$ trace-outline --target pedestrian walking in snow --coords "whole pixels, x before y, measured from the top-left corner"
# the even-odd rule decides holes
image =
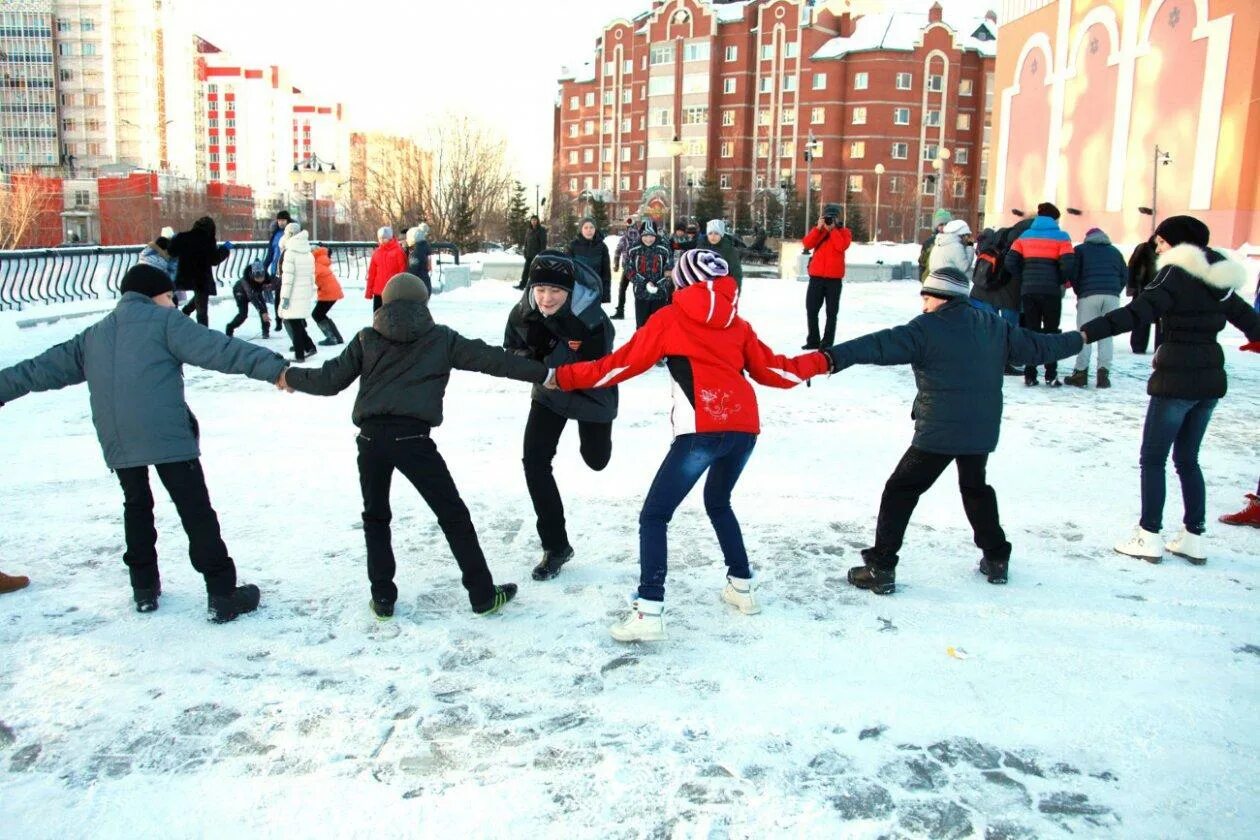
[[[1021,289],[1021,304],[1025,327],[1046,334],[1059,333],[1065,286],[1074,275],[1076,258],[1070,238],[1058,225],[1059,211],[1052,203],[1038,204],[1038,214],[1031,224],[1014,242],[1004,260],[1004,266]],[[1057,362],[1051,361],[1045,366],[1045,381],[1048,386],[1059,387],[1063,384],[1057,375]],[[1038,385],[1036,365],[1028,365],[1025,369],[1025,386]]]
[[[291,223],[286,229],[286,238],[282,245],[281,302],[280,312],[286,332],[291,340],[296,361],[301,362],[318,351],[306,328],[306,319],[311,317],[316,298],[315,265],[308,233],[296,223]]]
[[[932,231],[922,243],[918,262],[920,282],[924,282],[932,269],[930,265],[930,256],[935,246],[936,236],[944,230],[945,225],[951,221],[952,217],[948,210],[939,209],[934,212],[932,219]]]
[[[422,223],[410,229],[405,234],[407,258],[407,272],[420,278],[432,293],[431,275],[432,249],[427,239],[429,228],[427,224]]]
[[[1120,294],[1127,282],[1128,270],[1123,256],[1101,229],[1095,227],[1086,232],[1084,241],[1075,247],[1075,264],[1071,284],[1077,298],[1076,315],[1077,328],[1118,308],[1120,304]],[[1113,356],[1113,340],[1109,337],[1099,341],[1096,387],[1111,388],[1109,373]],[[1092,353],[1092,345],[1085,344],[1075,360],[1073,372],[1063,381],[1068,385],[1085,389],[1088,384],[1088,370]]]
[[[312,255],[314,262],[316,293],[316,304],[312,313],[312,319],[323,335],[325,339],[318,343],[322,346],[335,346],[345,343],[336,325],[327,315],[338,300],[344,299],[344,292],[332,269],[330,251],[324,246],[313,248]]]
[[[0,405],[36,391],[54,390],[87,381],[92,417],[108,468],[116,474],[124,494],[125,561],[138,612],[156,611],[161,588],[148,467],[153,466],[174,503],[189,541],[189,557],[195,569],[205,577],[210,619],[222,623],[257,608],[260,590],[254,585],[237,586],[236,569],[221,536],[218,519],[210,501],[200,461],[198,424],[184,398],[183,364],[278,384],[287,362],[274,352],[192,323],[175,309],[169,277],[148,265],[136,265],[127,272],[119,289],[123,294],[113,312],[73,338],[33,358],[0,371]]]
[[[807,339],[802,349],[818,349],[834,343],[838,310],[846,271],[845,254],[853,239],[851,230],[839,225],[840,205],[832,203],[826,205],[815,227],[810,229],[802,240],[803,248],[812,252],[808,266],[809,281],[806,297],[807,323]],[[820,337],[818,321],[820,312],[825,307],[825,326]]]
[[[601,303],[611,303],[611,260],[607,246],[596,227],[593,219],[588,217],[581,220],[578,235],[570,244],[569,251],[572,257],[585,265],[599,276],[602,284]]]
[[[535,385],[523,440],[523,461],[526,483],[536,515],[543,556],[532,572],[533,580],[548,580],[559,574],[561,567],[575,556],[566,527],[563,500],[551,468],[562,433],[570,420],[577,421],[581,458],[593,471],[602,471],[610,461],[612,445],[611,433],[618,406],[617,387],[563,392]],[[613,351],[614,327],[600,305],[600,280],[588,269],[559,251],[543,251],[531,261],[531,275],[523,300],[509,314],[504,346],[513,353],[537,360],[552,369],[568,363],[598,359]]]
[[[617,307],[612,319],[624,319],[624,313],[627,288],[630,280],[623,270],[628,256],[629,250],[639,244],[640,240],[641,229],[635,222],[633,217],[628,217],[626,221],[626,228],[619,240],[614,255],[613,272],[622,271],[619,283]]]
[[[271,291],[275,313],[275,321],[277,333],[281,331],[279,283],[279,274],[281,270],[281,252],[280,243],[287,227],[292,220],[290,213],[286,210],[280,210],[276,215],[268,244],[268,248],[264,263],[264,268],[271,282]]]
[[[357,438],[359,474],[364,506],[362,514],[373,612],[381,619],[392,617],[398,594],[391,531],[390,487],[396,469],[414,486],[436,516],[458,565],[474,613],[494,613],[515,596],[516,584],[495,585],[467,508],[430,433],[441,424],[443,400],[452,369],[457,369],[541,384],[548,374],[545,365],[463,337],[448,327],[435,323],[428,309],[429,291],[420,278],[404,273],[394,276],[382,289],[382,307],[374,314],[372,327],[362,329],[339,356],[318,368],[291,368],[281,386],[313,395],[332,396],[359,380],[359,389],[352,412],[352,421],[360,430]]]
[[[722,599],[749,615],[760,611],[741,529],[731,506],[731,494],[749,458],[760,430],[756,396],[744,373],[760,384],[787,389],[828,370],[827,358],[815,352],[793,358],[777,355],[758,339],[751,326],[737,313],[738,292],[725,262],[712,250],[685,251],[674,269],[675,292],[673,303],[656,313],[624,346],[602,359],[560,366],[548,380],[548,385],[566,391],[610,387],[650,369],[659,359],[666,358],[675,385],[671,418],[676,436],[649,490],[640,515],[640,584],[629,617],[609,629],[617,641],[664,640],[663,606],[667,565],[667,527],[675,511],[702,475],[708,472],[704,492],[705,508],[716,533],[728,571]]]
[[[975,254],[969,226],[964,220],[956,219],[946,223],[936,235],[928,257],[928,272],[948,267],[970,276]]]
[[[406,272],[407,258],[402,248],[394,237],[393,230],[390,226],[382,226],[377,233],[378,246],[374,251],[370,259],[366,277],[365,298],[373,301],[373,312],[379,310],[383,304],[381,296],[386,283],[395,275]]]
[[[526,232],[523,247],[524,264],[520,281],[515,288],[524,289],[528,281],[530,265],[534,257],[547,248],[547,229],[540,224],[540,218],[536,215],[532,215],[529,220],[529,226]]]
[[[719,254],[728,264],[731,276],[735,279],[737,289],[742,290],[743,273],[740,249],[733,237],[728,233],[724,220],[714,219],[707,222],[706,231],[707,248]]]
[[[1126,285],[1126,295],[1132,299],[1146,289],[1153,281],[1157,271],[1157,255],[1154,243],[1153,239],[1139,243],[1134,249],[1128,261],[1128,277]],[[1154,334],[1153,350],[1157,351],[1162,342],[1162,330],[1160,322],[1156,320],[1153,324],[1135,324],[1130,336],[1130,347],[1134,354],[1145,354],[1150,343],[1152,330]]]
[[[1080,334],[1041,334],[1017,327],[968,301],[970,281],[966,275],[948,267],[931,272],[920,289],[924,313],[904,325],[866,335],[825,349],[833,374],[855,364],[912,365],[918,389],[911,415],[916,423],[913,440],[884,487],[878,515],[874,545],[860,552],[865,564],[848,570],[849,583],[880,595],[895,592],[895,572],[909,519],[923,493],[930,489],[951,462],[956,462],[964,510],[983,556],[978,570],[993,584],[1006,584],[1011,548],[999,520],[996,493],[986,480],[987,459],[998,443],[1002,410],[1002,385],[1007,363],[1038,364],[1077,353],[1083,342]]]
[[[30,584],[30,579],[26,576],[16,576],[10,575],[0,572],[0,594],[6,594],[17,591],[26,587]]]
[[[1246,268],[1209,247],[1209,228],[1192,216],[1172,216],[1160,222],[1153,237],[1159,258],[1157,274],[1151,284],[1127,305],[1089,322],[1080,329],[1087,342],[1094,342],[1161,319],[1164,329],[1163,343],[1155,355],[1147,391],[1150,397],[1141,443],[1141,517],[1130,538],[1114,546],[1120,553],[1158,563],[1166,550],[1199,566],[1207,561],[1205,541],[1206,490],[1197,456],[1214,409],[1227,390],[1224,355],[1217,336],[1229,322],[1247,335],[1248,342],[1242,349],[1260,353],[1260,315],[1237,294],[1247,280]],[[1170,449],[1180,481],[1184,506],[1183,529],[1165,546],[1161,534],[1166,489],[1165,471]]]
[[[625,273],[634,289],[636,328],[641,328],[653,314],[669,304],[673,285],[670,275],[672,264],[671,254],[668,248],[658,242],[656,232],[652,222],[646,221],[640,235],[640,243],[630,250],[626,258]]]
[[[266,294],[271,288],[271,283],[264,268],[262,260],[257,260],[245,268],[240,279],[233,285],[232,294],[237,307],[237,315],[225,326],[225,334],[230,337],[247,320],[249,307],[253,305],[259,314],[262,339],[269,338],[271,323],[266,300]]]
[[[195,221],[189,231],[176,234],[171,240],[167,250],[170,257],[178,260],[176,288],[193,293],[194,297],[183,308],[183,313],[190,316],[195,310],[197,322],[203,326],[209,326],[208,310],[209,298],[217,294],[217,285],[213,275],[213,268],[226,260],[232,247],[231,241],[216,245],[216,227],[213,218],[206,216]]]

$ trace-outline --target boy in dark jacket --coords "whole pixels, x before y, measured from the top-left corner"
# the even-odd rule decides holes
[[[559,439],[569,420],[577,421],[581,456],[590,469],[602,471],[611,458],[611,429],[618,410],[618,388],[562,392],[535,385],[524,435],[523,460],[526,483],[537,518],[537,529],[543,549],[543,558],[531,573],[534,580],[548,580],[558,575],[561,567],[575,556],[567,534],[562,498],[551,469]],[[569,363],[599,359],[613,350],[614,327],[600,305],[600,280],[595,274],[558,251],[543,251],[533,259],[526,293],[509,315],[504,346],[513,353],[537,360],[551,369]]]
[[[980,310],[968,301],[969,278],[951,267],[930,272],[921,289],[924,313],[905,325],[867,335],[823,350],[830,360],[833,374],[855,364],[912,365],[918,389],[912,413],[915,423],[915,438],[886,484],[879,509],[874,546],[861,552],[865,564],[848,570],[849,583],[882,595],[895,591],[895,569],[908,521],[921,495],[930,488],[952,460],[957,463],[963,506],[983,556],[979,569],[992,584],[1006,583],[1011,547],[999,522],[996,494],[986,481],[987,458],[997,445],[1001,420],[1003,375],[1008,362],[1029,365],[1044,363],[1076,353],[1083,343],[1081,333],[1043,335],[1013,326],[993,313]]]
[[[234,284],[232,291],[238,310],[237,314],[228,324],[225,329],[226,336],[232,336],[236,328],[240,327],[247,318],[249,305],[254,306],[259,314],[263,339],[269,338],[271,323],[266,301],[266,292],[274,288],[268,277],[262,261],[260,260],[252,263],[243,270],[241,278]]]
[[[641,228],[635,224],[633,217],[626,218],[626,228],[618,243],[614,254],[613,271],[616,272],[621,270],[630,249],[638,245],[640,241]],[[619,320],[624,318],[625,301],[629,278],[623,272],[619,283],[617,309],[611,318]]]
[[[1019,284],[1024,325],[1043,334],[1059,333],[1064,288],[1075,272],[1075,256],[1070,237],[1057,225],[1060,213],[1055,205],[1046,202],[1038,205],[1038,215],[1013,244],[1005,257],[1004,264],[1014,283]],[[1045,367],[1045,383],[1053,388],[1061,386],[1055,361],[1051,360]],[[1036,364],[1025,367],[1025,385],[1037,386]]]
[[[196,325],[175,310],[169,276],[143,263],[128,270],[121,285],[122,296],[113,312],[72,339],[0,373],[0,405],[34,391],[52,390],[87,381],[93,420],[107,465],[117,476],[124,493],[125,562],[128,566],[137,612],[156,611],[161,590],[148,466],[153,466],[176,507],[189,540],[189,555],[194,568],[205,577],[211,621],[225,622],[256,609],[260,595],[256,585],[236,586],[236,569],[222,539],[217,517],[209,498],[200,461],[198,426],[184,399],[183,364],[188,364],[277,384],[287,363],[273,352]]]
[[[1134,249],[1127,264],[1128,274],[1126,286],[1126,295],[1131,298],[1141,294],[1153,281],[1156,273],[1157,255],[1154,243],[1153,239],[1139,243]],[[1130,344],[1132,352],[1136,354],[1145,354],[1150,343],[1152,326],[1154,331],[1154,350],[1157,350],[1162,342],[1162,331],[1160,323],[1157,319],[1153,324],[1136,324],[1130,335]]]
[[[496,612],[516,595],[516,584],[494,585],[468,510],[430,434],[441,423],[444,394],[453,368],[541,384],[548,375],[545,365],[463,337],[448,327],[435,323],[428,309],[429,291],[421,279],[405,273],[393,276],[381,291],[382,305],[373,318],[373,326],[362,330],[338,357],[316,368],[291,368],[282,381],[283,387],[316,395],[333,396],[360,379],[351,419],[358,428],[358,465],[364,502],[363,519],[373,611],[380,620],[392,617],[398,593],[394,580],[395,564],[390,528],[392,515],[389,502],[392,475],[396,469],[414,485],[436,516],[458,565],[472,608],[479,615]]]
[[[1103,316],[1120,307],[1120,295],[1127,281],[1127,267],[1123,256],[1101,229],[1095,227],[1087,231],[1084,241],[1075,247],[1075,265],[1071,283],[1077,298],[1076,321],[1078,329],[1093,319]],[[1092,347],[1087,343],[1076,357],[1073,373],[1064,380],[1065,384],[1082,388],[1087,387]],[[1109,371],[1113,356],[1113,342],[1109,337],[1099,343],[1098,365],[1096,382],[1098,388],[1110,388]]]
[[[625,274],[634,288],[636,328],[642,328],[652,314],[669,304],[673,285],[669,275],[673,262],[670,250],[658,241],[654,225],[648,220],[640,235],[640,243],[629,251],[625,264]]]

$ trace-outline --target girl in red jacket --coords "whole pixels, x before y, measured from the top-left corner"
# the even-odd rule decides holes
[[[378,247],[371,256],[366,277],[365,298],[373,300],[373,311],[379,310],[382,305],[382,296],[385,286],[393,276],[407,272],[407,257],[401,246],[395,238],[391,227],[383,226],[378,231]]]
[[[706,470],[705,505],[723,553],[729,575],[722,599],[749,615],[761,611],[753,592],[748,558],[739,525],[730,504],[731,493],[753,449],[760,429],[755,393],[743,372],[760,384],[787,389],[830,369],[826,357],[817,351],[793,358],[774,354],[737,313],[738,289],[725,260],[710,250],[690,250],[681,255],[672,273],[677,290],[671,304],[656,312],[619,350],[599,360],[560,366],[548,380],[548,387],[570,390],[610,387],[648,370],[664,357],[672,377],[674,441],[650,488],[640,516],[640,586],[628,619],[609,628],[617,641],[665,639],[662,613],[667,561],[667,525],[676,509]]]

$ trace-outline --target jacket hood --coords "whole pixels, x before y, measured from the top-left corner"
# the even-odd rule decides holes
[[[1246,284],[1248,277],[1246,267],[1218,251],[1210,248],[1204,249],[1192,244],[1185,243],[1174,247],[1159,257],[1157,265],[1160,270],[1168,266],[1175,266],[1198,278],[1211,287],[1227,293],[1236,291]]]
[[[321,246],[311,249],[316,265],[322,267],[330,267],[331,263],[331,259],[330,254],[327,248]]]
[[[398,300],[383,305],[373,316],[373,329],[392,342],[407,343],[416,341],[435,328],[435,323],[426,304],[409,300]]]
[[[1086,236],[1083,241],[1087,244],[1091,244],[1108,245],[1112,244],[1108,235],[1102,231],[1094,231]]]
[[[586,321],[592,307],[599,310],[602,288],[602,281],[593,271],[583,264],[575,261],[572,264],[574,275],[574,285],[565,303],[558,312],[570,311],[580,319]],[[532,281],[527,284],[521,304],[522,310],[538,312],[537,305],[533,292],[534,283]]]
[[[291,250],[297,253],[302,253],[307,254],[311,253],[311,246],[309,240],[309,234],[305,229],[289,236],[284,244],[285,250]]]
[[[402,245],[396,240],[391,238],[387,240],[379,246],[379,249],[384,252],[402,252]]]
[[[1059,223],[1054,219],[1048,216],[1042,216],[1038,215],[1032,221],[1029,230],[1041,232],[1042,231],[1060,231]]]
[[[734,323],[737,313],[739,292],[735,280],[728,276],[691,285],[676,291],[673,297],[673,305],[677,308],[689,319],[713,328],[722,329],[728,328]]]

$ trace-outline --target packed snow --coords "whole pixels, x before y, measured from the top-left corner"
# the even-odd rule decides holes
[[[1260,823],[1260,601],[1260,531],[1215,525],[1256,486],[1260,363],[1238,352],[1240,334],[1222,333],[1231,383],[1203,446],[1210,516],[1208,565],[1198,569],[1172,557],[1155,567],[1110,550],[1138,519],[1138,449],[1150,360],[1117,341],[1113,391],[1031,388],[1008,378],[1002,442],[989,467],[1014,552],[1009,586],[985,584],[950,469],[920,503],[909,530],[895,595],[883,598],[849,588],[843,576],[870,540],[883,483],[912,437],[910,369],[861,367],[789,392],[761,390],[763,433],[734,497],[766,609],[750,618],[719,602],[724,568],[697,490],[672,522],[665,644],[622,646],[607,636],[637,582],[637,510],[670,440],[667,373],[656,368],[623,387],[612,462],[602,474],[584,468],[570,429],[555,462],[577,557],[550,583],[529,580],[540,551],[520,462],[529,386],[462,372],[453,376],[437,441],[469,506],[497,580],[519,582],[521,594],[496,617],[473,616],[434,517],[401,477],[393,485],[400,610],[392,623],[378,623],[369,612],[349,390],[335,399],[283,394],[261,383],[189,368],[188,399],[199,419],[208,484],[242,580],[262,586],[261,611],[221,627],[205,622],[205,596],[173,509],[155,480],[164,596],[158,613],[134,613],[122,557],[121,491],[100,458],[84,386],[26,397],[0,409],[0,569],[33,577],[31,588],[0,598],[0,816],[7,837],[502,835],[600,837],[1244,837]],[[804,283],[750,278],[740,308],[771,346],[796,353],[802,341]],[[434,299],[434,315],[467,335],[498,343],[516,293],[507,281],[486,280]],[[914,282],[847,284],[839,313],[841,339],[908,320],[920,307]],[[18,329],[39,309],[0,314],[0,367],[74,335],[90,318]],[[353,292],[330,313],[347,335],[370,319],[369,305]],[[1181,496],[1170,464],[1166,532],[1179,524]],[[221,329],[235,308],[221,295],[211,319]],[[239,335],[257,336],[254,316]]]

